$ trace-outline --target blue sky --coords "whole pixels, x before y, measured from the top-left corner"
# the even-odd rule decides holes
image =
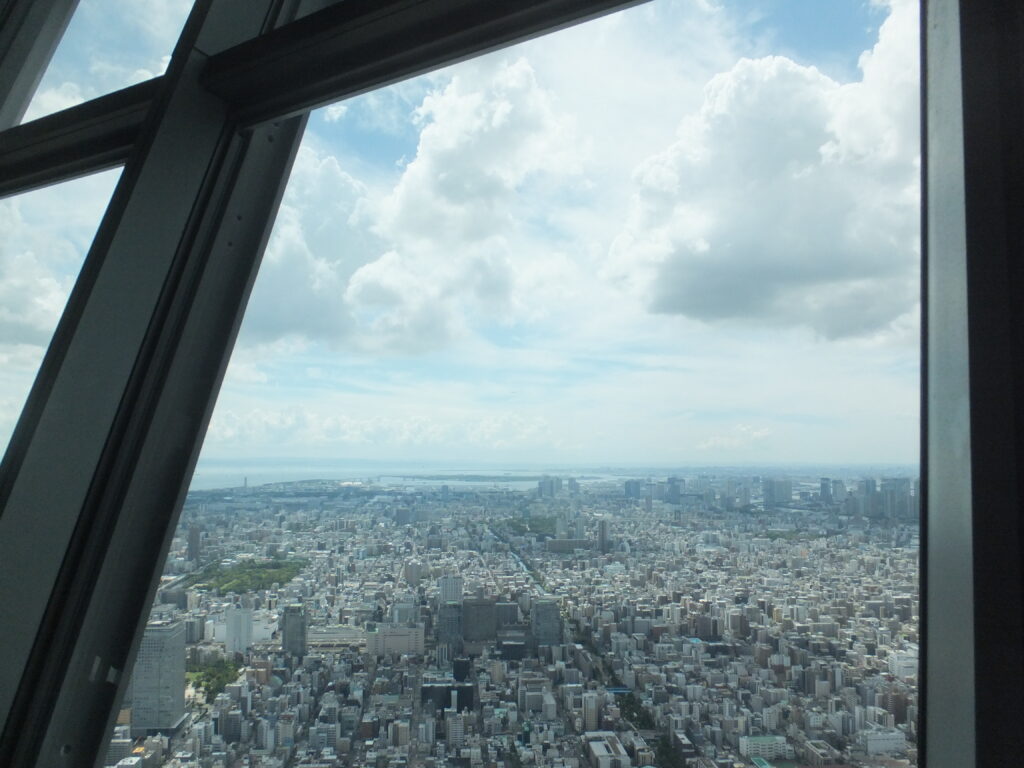
[[[306,457],[539,463],[726,464],[777,462],[916,463],[918,419],[918,179],[916,7],[912,2],[767,1],[736,3],[658,1],[317,111],[310,121],[204,447],[206,458]],[[0,397],[0,440],[6,438],[117,174],[112,172],[0,203],[9,237],[0,254]],[[153,3],[154,13],[127,13],[128,1],[83,2],[29,112],[33,117],[160,73],[184,18],[185,3]],[[54,206],[72,213],[54,227]]]

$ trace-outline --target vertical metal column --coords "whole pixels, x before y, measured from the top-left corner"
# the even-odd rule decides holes
[[[999,0],[927,0],[924,18],[926,92],[925,212],[927,296],[926,411],[927,509],[925,591],[926,600],[924,693],[928,768],[1008,764],[1024,747],[1021,730],[1012,724],[1024,682],[1024,514],[1024,309],[1024,46],[1024,6]]]
[[[922,657],[926,762],[928,768],[971,768],[974,764],[974,600],[972,538],[971,415],[969,373],[966,238],[958,0],[928,0],[922,11],[924,58],[925,131],[922,140],[924,172],[925,332],[926,342],[922,375],[925,403],[925,442],[922,460],[926,489],[925,534],[922,541],[924,570],[922,578],[924,653]]]
[[[78,0],[0,0],[0,131],[15,125],[21,121],[49,62],[78,4]]]
[[[240,132],[228,105],[198,84],[207,56],[270,28],[280,20],[283,4],[269,0],[203,0],[192,12],[148,119],[112,199],[0,469],[0,564],[19,579],[0,580],[0,621],[9,655],[0,669],[0,718],[6,719],[0,751],[15,766],[89,765],[100,756],[137,642],[137,630],[152,599],[185,491],[305,122],[303,117]]]

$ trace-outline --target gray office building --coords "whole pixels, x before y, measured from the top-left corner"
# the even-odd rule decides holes
[[[464,639],[468,642],[478,642],[496,639],[497,623],[496,603],[494,598],[468,598],[463,601],[463,629]]]
[[[609,523],[607,519],[603,518],[598,521],[598,539],[597,544],[599,552],[608,553],[611,547],[609,535]]]
[[[300,657],[306,656],[307,648],[307,617],[303,606],[299,604],[293,604],[285,607],[281,617],[280,623],[282,643],[282,650],[288,655]]]
[[[446,601],[439,606],[437,624],[437,641],[441,644],[448,644],[458,648],[462,646],[464,626],[463,621],[463,603],[456,601]]]
[[[534,602],[531,619],[534,638],[538,645],[554,645],[562,642],[562,631],[560,607],[556,600],[548,599],[539,599]]]
[[[497,628],[518,624],[520,620],[519,615],[519,605],[515,602],[497,602],[495,606]]]
[[[187,544],[187,560],[195,562],[199,561],[201,556],[201,529],[194,525],[189,528]]]
[[[146,626],[132,673],[130,685],[131,711],[131,732],[133,737],[139,737],[159,732],[169,733],[177,729],[185,717],[185,625],[179,620],[150,621]]]

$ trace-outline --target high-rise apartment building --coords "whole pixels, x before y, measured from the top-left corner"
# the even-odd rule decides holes
[[[131,732],[134,737],[144,736],[154,732],[173,732],[185,717],[185,628],[182,622],[175,620],[161,620],[147,623],[132,673],[130,693],[131,701]]]

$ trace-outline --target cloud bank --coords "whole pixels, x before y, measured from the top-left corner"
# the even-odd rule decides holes
[[[728,461],[823,457],[897,460],[916,456],[918,240],[917,9],[910,0],[894,0],[852,80],[835,79],[854,66],[815,68],[805,56],[777,56],[726,6],[663,0],[330,107],[314,116],[295,163],[206,443],[214,454],[256,453],[467,456],[493,451],[508,457]],[[0,250],[0,358],[22,374],[0,373],[0,401],[5,412],[16,412],[88,243],[88,230],[26,219],[27,203],[0,203],[3,226],[14,235]],[[57,108],[161,70],[181,7],[133,26],[138,50],[104,54],[101,32],[83,35],[44,83],[34,110]],[[93,210],[74,196],[50,202],[63,211]],[[86,20],[100,6],[82,2]]]
[[[652,312],[681,315],[708,323],[729,322],[806,327],[828,339],[879,333],[915,309],[918,289],[918,77],[915,45],[916,13],[912,3],[898,3],[881,27],[878,45],[861,57],[862,81],[841,85],[812,68],[781,57],[742,60],[707,83],[701,108],[680,122],[677,141],[642,164],[634,173],[635,190],[626,226],[612,244],[606,275],[632,291]]]

